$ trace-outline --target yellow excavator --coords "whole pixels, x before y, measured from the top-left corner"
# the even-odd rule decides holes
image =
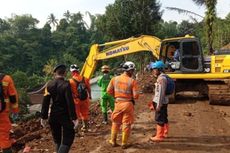
[[[147,35],[143,35],[139,37],[132,37],[127,39],[104,43],[105,44],[93,44],[90,49],[89,54],[83,66],[81,73],[85,78],[90,78],[94,72],[98,61],[108,59],[114,58],[120,56],[134,53],[147,51],[152,53],[153,59],[158,60],[163,60],[166,65],[166,72],[170,77],[174,79],[176,85],[174,94],[172,96],[173,101],[177,93],[183,91],[197,91],[201,94],[208,96],[210,104],[214,104],[229,105],[230,103],[230,53],[221,54],[221,53],[209,56],[204,56],[202,50],[199,40],[193,36],[187,35],[183,37],[178,37],[161,40],[156,37]],[[174,60],[174,54],[177,49],[178,51],[178,58]]]

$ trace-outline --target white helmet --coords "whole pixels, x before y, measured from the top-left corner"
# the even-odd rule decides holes
[[[79,71],[79,67],[75,64],[73,64],[70,66],[70,70],[71,72],[75,71]]]
[[[124,71],[134,70],[135,68],[135,64],[133,63],[134,62],[128,61],[124,63],[122,67]]]

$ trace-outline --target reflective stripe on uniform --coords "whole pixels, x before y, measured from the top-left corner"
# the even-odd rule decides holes
[[[131,101],[131,99],[129,98],[119,98],[121,97],[114,99],[117,101]]]
[[[115,82],[114,85],[114,91],[117,92],[127,94],[131,94],[132,92],[131,87],[132,79],[131,78],[127,80],[129,81],[127,82],[122,82],[117,79],[117,76],[114,81]],[[128,88],[124,89],[119,88],[118,84],[121,83],[127,86],[127,87]]]
[[[44,96],[50,95],[50,94],[47,89],[47,86],[45,89]]]
[[[9,83],[4,81],[2,83],[3,86],[8,86]]]

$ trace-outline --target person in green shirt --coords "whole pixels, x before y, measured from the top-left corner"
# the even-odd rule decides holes
[[[102,77],[101,75],[97,82],[98,86],[101,87],[101,98],[100,105],[102,110],[103,116],[103,122],[101,123],[105,124],[108,124],[108,117],[107,113],[108,105],[113,112],[114,108],[114,98],[106,92],[107,87],[110,81],[113,76],[109,74],[110,70],[110,67],[106,65],[105,65],[103,66],[102,66],[101,70],[103,74]]]

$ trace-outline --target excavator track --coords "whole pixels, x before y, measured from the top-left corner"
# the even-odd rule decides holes
[[[212,81],[210,80],[207,81],[208,89],[209,103],[213,105],[230,105],[230,80],[214,80]]]

